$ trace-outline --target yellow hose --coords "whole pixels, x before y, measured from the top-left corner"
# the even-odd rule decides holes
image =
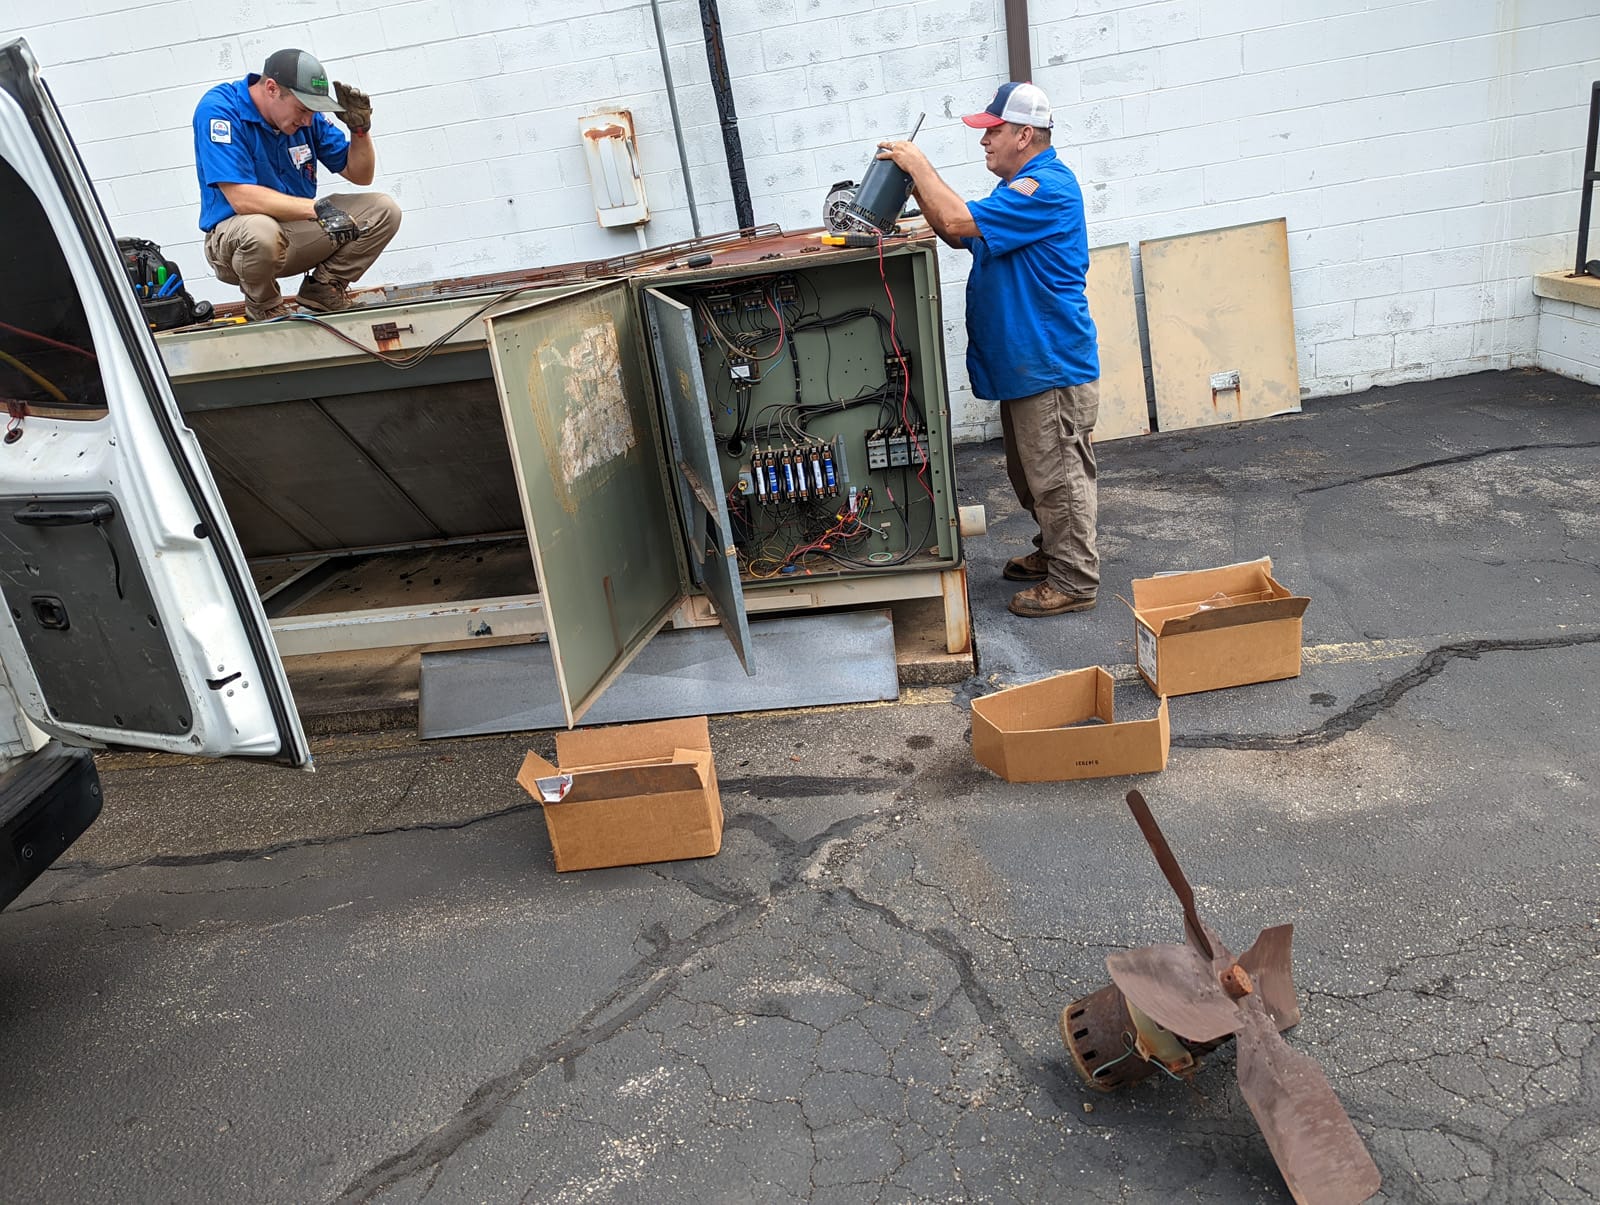
[[[20,371],[43,389],[55,399],[63,403],[69,403],[69,399],[60,389],[47,379],[14,357],[4,351],[0,351],[0,360],[10,365]]]

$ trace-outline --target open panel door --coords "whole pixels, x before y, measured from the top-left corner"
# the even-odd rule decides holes
[[[0,391],[12,416],[0,448],[0,588],[5,604],[0,653],[16,704],[37,728],[70,744],[142,748],[211,756],[244,756],[304,767],[311,757],[261,603],[198,444],[182,421],[159,357],[92,187],[25,42],[0,43]]]
[[[640,321],[627,285],[615,282],[544,300],[487,318],[488,343],[538,579],[566,719],[570,728],[649,640],[684,597],[683,569],[648,377],[639,361]]]
[[[644,291],[657,374],[664,395],[673,473],[677,482],[682,514],[687,528],[691,573],[713,601],[720,622],[748,675],[755,675],[747,616],[726,497],[721,489],[716,444],[692,314],[689,308],[652,288]]]

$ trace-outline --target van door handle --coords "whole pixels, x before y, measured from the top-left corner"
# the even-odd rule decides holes
[[[13,513],[13,520],[20,524],[38,527],[61,527],[79,525],[97,525],[113,518],[115,513],[112,503],[103,499],[90,502],[65,505],[54,505],[42,503],[33,503]]]

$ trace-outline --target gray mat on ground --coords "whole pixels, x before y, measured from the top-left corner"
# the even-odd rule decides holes
[[[579,722],[581,726],[898,698],[898,683],[892,621],[888,612],[864,611],[783,617],[749,624],[757,675],[748,677],[720,628],[666,630],[654,637]],[[423,739],[565,727],[550,645],[541,643],[422,654],[418,722]]]

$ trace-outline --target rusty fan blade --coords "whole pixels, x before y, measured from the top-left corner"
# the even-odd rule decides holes
[[[1291,1048],[1279,1035],[1265,1005],[1252,995],[1237,1010],[1239,1019],[1237,1065],[1241,1094],[1254,1115],[1294,1200],[1302,1205],[1348,1205],[1367,1200],[1381,1185],[1382,1177],[1316,1060]]]
[[[1215,953],[1197,914],[1193,891],[1142,795],[1138,790],[1129,790],[1126,800],[1162,871],[1182,904],[1186,923],[1186,933],[1191,941],[1207,959],[1215,958]]]
[[[1256,990],[1280,1031],[1290,1028],[1301,1020],[1294,986],[1291,955],[1292,923],[1264,929],[1250,948],[1241,955],[1238,961],[1254,980]]]
[[[1210,962],[1189,945],[1163,944],[1110,954],[1105,961],[1114,983],[1134,1005],[1165,1028],[1192,1042],[1211,1042],[1235,1032],[1240,1021],[1239,1008],[1223,989]]]

